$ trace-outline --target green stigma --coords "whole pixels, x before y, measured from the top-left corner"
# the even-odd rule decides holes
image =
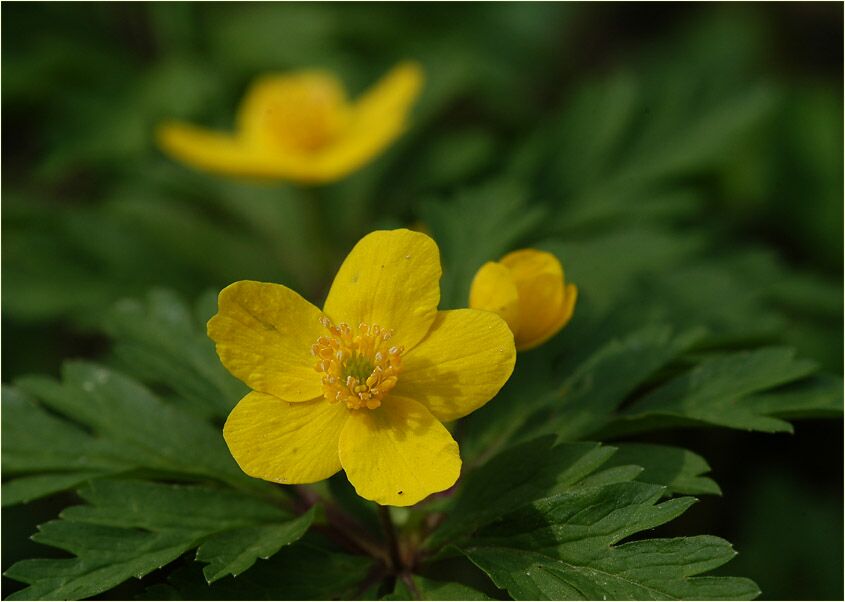
[[[357,379],[358,383],[364,383],[368,377],[372,374],[374,367],[371,361],[367,358],[355,352],[344,365],[344,376],[347,377],[351,376]]]

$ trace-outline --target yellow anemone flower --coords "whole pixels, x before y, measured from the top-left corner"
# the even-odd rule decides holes
[[[176,159],[198,168],[227,175],[266,179],[283,179],[309,184],[318,184],[338,180],[361,167],[382,151],[402,133],[406,124],[406,118],[421,89],[423,77],[421,68],[416,63],[406,62],[398,65],[354,103],[348,101],[342,84],[330,72],[314,71],[267,75],[254,82],[240,105],[234,134],[223,133],[179,122],[168,122],[158,127],[157,138],[162,149]]]
[[[376,231],[359,240],[338,271],[322,311],[283,285],[240,280],[220,291],[218,313],[208,322],[208,332],[226,369],[253,389],[231,412],[224,427],[224,438],[242,470],[252,476],[283,484],[316,482],[343,469],[359,495],[384,505],[406,506],[453,485],[461,472],[458,445],[441,422],[461,418],[482,406],[495,395],[511,375],[516,357],[513,336],[505,322],[493,313],[471,309],[438,311],[441,269],[438,248],[429,236],[407,230]]]
[[[533,249],[522,249],[505,255],[499,262],[488,262],[477,271],[471,286],[469,304],[471,308],[487,310],[500,315],[507,323],[514,334],[517,350],[523,351],[539,346],[561,330],[571,319],[577,298],[577,287],[573,284],[565,284],[563,266],[553,254]]]

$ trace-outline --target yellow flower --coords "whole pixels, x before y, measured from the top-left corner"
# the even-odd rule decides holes
[[[471,285],[469,305],[473,308],[491,311],[501,316],[507,323],[514,334],[517,350],[523,351],[539,346],[561,330],[571,319],[577,297],[577,287],[573,284],[565,284],[563,268],[557,258],[550,253],[533,249],[522,249],[505,255],[499,262],[488,262],[479,269]]]
[[[405,62],[396,67],[354,103],[348,102],[343,86],[332,74],[320,71],[307,71],[263,76],[252,85],[239,107],[235,134],[227,134],[177,122],[166,123],[159,127],[157,134],[159,144],[170,156],[201,169],[236,176],[269,179],[281,179],[310,184],[330,182],[341,178],[361,167],[382,151],[403,132],[409,111],[420,91],[423,78],[421,68],[415,63]]]
[[[504,321],[493,313],[471,309],[437,311],[441,270],[438,247],[429,236],[407,230],[375,231],[358,242],[337,272],[322,311],[283,285],[239,280],[220,292],[218,313],[209,321],[208,332],[225,367],[253,389],[232,411],[224,427],[224,437],[234,458],[246,474],[277,483],[308,483],[324,479],[343,469],[359,495],[384,505],[407,506],[455,484],[462,465],[457,444],[441,422],[455,420],[485,405],[509,379],[515,360],[514,338]]]

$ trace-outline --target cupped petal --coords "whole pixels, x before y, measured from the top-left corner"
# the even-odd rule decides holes
[[[284,74],[264,75],[252,84],[240,105],[237,119],[238,135],[248,146],[265,147],[273,153],[309,153],[325,146],[337,138],[349,124],[349,110],[343,85],[332,73],[313,70]]]
[[[520,310],[518,290],[509,269],[501,263],[495,262],[488,262],[479,269],[474,278],[471,285],[469,300],[470,308],[494,312],[506,321],[511,331],[515,334],[519,332],[520,316]]]
[[[558,319],[564,300],[564,275],[562,266],[557,258],[550,253],[533,249],[525,249],[509,253],[499,261],[509,269],[518,290],[521,320],[517,337],[517,347],[523,350],[525,341],[535,341],[547,335]]]
[[[329,402],[322,398],[300,403],[291,403],[263,393],[251,392],[242,399],[231,412],[224,427],[224,438],[233,456],[243,471],[250,476],[282,484],[309,483],[326,479],[341,469],[338,452],[338,442],[349,413],[343,404]]]
[[[565,289],[564,300],[555,313],[555,317],[546,330],[533,339],[522,339],[518,342],[517,349],[520,351],[525,351],[537,347],[559,332],[569,321],[574,313],[574,309],[577,298],[577,287],[573,284],[566,284]]]
[[[253,389],[292,402],[311,400],[322,395],[321,378],[314,368],[315,361],[310,348],[325,331],[320,323],[321,311],[284,285],[251,281],[238,281],[221,290],[218,300],[218,313],[208,322],[208,336],[214,340],[220,360],[230,372]]]
[[[394,330],[395,345],[404,345],[406,352],[425,336],[436,316],[440,295],[439,281],[441,274],[439,251],[433,240],[424,234],[403,229],[389,231],[374,231],[360,240],[348,255],[335,277],[324,306],[325,313],[336,323],[345,322],[354,327],[363,322]]]
[[[339,448],[340,460],[349,480],[360,496],[383,505],[409,506],[436,492],[442,491],[452,486],[460,475],[461,461],[457,444],[448,431],[423,405],[411,399],[391,395],[384,400],[381,407],[376,410],[361,410],[351,412],[340,436]]]
[[[473,309],[440,311],[429,333],[411,352],[403,357],[402,369],[394,391],[398,395],[414,399],[425,405],[437,419],[444,421],[458,419],[481,407],[497,393],[509,378],[514,368],[516,354],[513,335],[504,320],[492,312]]]

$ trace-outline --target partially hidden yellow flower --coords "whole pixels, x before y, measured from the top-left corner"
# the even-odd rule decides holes
[[[264,179],[280,179],[309,184],[318,184],[338,180],[361,167],[381,152],[404,131],[408,114],[421,89],[423,79],[422,70],[416,63],[406,62],[398,65],[381,80],[353,103],[347,100],[344,87],[332,73],[312,71],[267,75],[254,82],[242,101],[237,114],[236,130],[232,135],[178,122],[166,122],[157,129],[157,140],[162,149],[174,158],[198,168],[227,175]]]
[[[485,263],[475,275],[471,286],[469,303],[470,307],[494,312],[505,320],[514,334],[517,350],[523,351],[539,346],[560,331],[571,319],[577,298],[577,288],[573,283],[565,284],[563,266],[553,254],[533,249],[522,249],[507,254],[498,261]]]
[[[360,240],[347,257],[335,277],[322,311],[283,285],[240,280],[220,291],[218,312],[207,325],[224,367],[253,389],[232,411],[224,427],[224,438],[242,470],[252,476],[279,483],[307,483],[322,480],[343,469],[359,495],[384,505],[406,506],[453,485],[461,472],[458,445],[441,422],[459,419],[482,406],[495,395],[511,375],[516,357],[513,336],[505,322],[493,313],[471,309],[438,311],[441,269],[438,247],[429,236],[407,230],[375,231]]]

